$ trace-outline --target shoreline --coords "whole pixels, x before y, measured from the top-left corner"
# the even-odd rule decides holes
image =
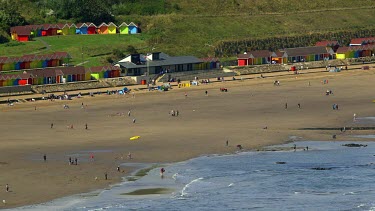
[[[5,208],[18,207],[81,193],[91,192],[121,182],[121,177],[129,175],[129,169],[124,168],[124,174],[116,173],[116,166],[123,162],[128,162],[126,156],[129,151],[134,155],[133,163],[173,163],[205,155],[235,153],[237,144],[241,144],[246,150],[255,149],[259,147],[285,143],[290,135],[311,139],[332,140],[332,133],[338,134],[336,141],[345,140],[360,140],[342,134],[338,131],[296,131],[297,126],[303,125],[310,127],[320,125],[327,126],[350,125],[350,119],[354,111],[361,111],[360,116],[370,115],[372,102],[367,105],[363,99],[364,95],[371,98],[371,90],[362,90],[363,86],[370,87],[371,81],[367,75],[375,73],[371,70],[337,73],[304,75],[279,77],[281,81],[281,87],[272,86],[273,78],[242,81],[234,81],[204,85],[187,89],[175,88],[167,93],[153,92],[137,92],[134,100],[129,96],[102,96],[54,102],[29,102],[11,107],[4,106],[1,111],[4,122],[0,126],[8,128],[3,135],[0,162],[9,163],[0,166],[0,170],[6,170],[0,181],[1,186],[10,180],[11,194],[0,192],[1,198],[9,197]],[[95,153],[95,163],[84,162],[76,167],[67,165],[67,156],[73,152],[101,150],[105,149],[113,151]],[[321,78],[331,78],[329,88],[335,89],[335,96],[329,98],[323,94],[327,86],[320,83]],[[131,107],[138,122],[133,125],[127,116],[110,116],[119,112],[126,112]],[[343,109],[333,114],[329,105],[336,100],[341,104]],[[178,108],[181,112],[181,116],[176,118],[168,116],[169,110]],[[140,140],[135,142],[128,141],[130,136],[141,135]],[[224,85],[229,89],[228,93],[219,93],[219,88]],[[302,111],[294,108],[299,98],[302,103]],[[292,107],[286,111],[283,107],[286,98]],[[47,154],[48,164],[41,162],[43,153]],[[63,111],[61,105],[68,102],[71,108]],[[110,180],[102,180],[104,172],[108,172]],[[87,109],[80,109],[81,101],[88,105]],[[66,124],[74,124],[75,128],[71,130],[66,128]],[[353,84],[353,91],[349,92],[344,88]],[[87,120],[90,130],[84,130],[83,126]],[[52,120],[55,125],[53,130],[48,128]],[[207,97],[202,93],[206,88],[209,92]],[[313,82],[311,87],[305,86],[308,81]],[[225,147],[225,142],[228,138],[230,147]],[[184,92],[189,92],[187,99],[183,96]],[[30,188],[38,191],[29,194]],[[20,129],[29,136],[18,133]],[[361,78],[360,83],[352,78]],[[95,182],[95,176],[100,177],[99,181]],[[39,184],[41,178],[46,184]],[[34,104],[39,108],[34,112]],[[358,106],[357,100],[364,105]],[[24,197],[24,201],[15,199]],[[148,105],[151,100],[155,105]],[[30,160],[33,155],[37,160]],[[358,131],[351,131],[355,133],[362,133]]]

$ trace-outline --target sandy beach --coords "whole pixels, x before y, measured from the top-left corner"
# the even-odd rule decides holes
[[[0,200],[7,200],[0,208],[6,208],[45,202],[60,197],[103,188],[120,181],[122,177],[129,174],[133,169],[123,168],[118,172],[116,168],[123,163],[166,163],[180,161],[206,154],[215,154],[234,153],[238,150],[236,146],[241,145],[244,150],[255,150],[261,147],[290,141],[290,136],[300,137],[297,140],[332,140],[332,135],[337,135],[336,140],[355,140],[351,135],[364,133],[370,134],[374,131],[337,131],[299,130],[299,128],[360,126],[352,120],[354,112],[358,118],[374,116],[375,89],[373,87],[375,70],[352,70],[335,73],[323,72],[317,73],[271,77],[221,82],[187,88],[174,88],[168,92],[151,91],[137,91],[134,98],[130,95],[99,95],[66,101],[43,101],[19,103],[12,106],[0,105],[1,130],[0,165]],[[78,159],[78,165],[69,165],[69,157]],[[172,110],[179,110],[179,116],[172,116],[168,113]],[[128,139],[134,136],[142,136],[134,142]],[[339,110],[332,110],[333,104],[339,104]],[[273,85],[274,80],[280,80],[280,86]],[[333,95],[325,95],[327,90],[333,90]],[[220,92],[221,87],[227,88],[229,92]],[[9,183],[10,192],[6,192],[5,187]],[[64,104],[69,105],[69,109],[63,109]],[[133,159],[127,159],[129,151]],[[105,181],[105,172],[109,177]],[[228,139],[230,146],[225,146]],[[45,153],[46,161],[42,160]]]

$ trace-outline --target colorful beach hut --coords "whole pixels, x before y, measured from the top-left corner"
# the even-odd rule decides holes
[[[14,26],[16,27],[11,27],[11,36],[12,40],[16,40],[20,42],[25,42],[30,40],[31,32],[30,28],[23,26]]]
[[[75,24],[73,23],[69,24],[67,25],[69,25],[68,34],[71,35],[75,35],[76,33],[76,28],[77,28]]]
[[[78,23],[76,26],[76,34],[87,34],[88,32],[88,25],[85,23]]]
[[[59,23],[61,24],[57,24],[58,28],[57,33],[59,35],[68,35],[69,33],[69,24],[63,24]]]
[[[124,22],[122,23],[118,26],[119,32],[121,34],[129,34],[129,28],[127,23]]]
[[[99,35],[100,34],[108,34],[108,25],[107,24],[103,22],[103,23],[99,25],[97,29]]]
[[[108,25],[108,34],[116,34],[117,30],[117,26],[112,22],[111,21]]]
[[[96,34],[97,26],[93,23],[86,23],[88,27],[87,28],[87,34]]]
[[[132,22],[128,25],[129,30],[129,34],[137,34],[138,33],[138,29],[137,25]]]

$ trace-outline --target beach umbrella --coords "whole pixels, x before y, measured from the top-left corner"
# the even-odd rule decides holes
[[[131,140],[137,140],[141,137],[139,136],[134,136],[129,139]]]

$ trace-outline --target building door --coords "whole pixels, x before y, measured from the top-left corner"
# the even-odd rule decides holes
[[[193,65],[191,64],[187,64],[187,69],[188,71],[192,71],[193,69]]]
[[[163,70],[164,69],[160,66],[156,66],[155,69],[155,74],[160,74]]]
[[[133,68],[134,74],[134,76],[138,76],[141,75],[141,72],[139,68],[135,68],[134,70]]]

